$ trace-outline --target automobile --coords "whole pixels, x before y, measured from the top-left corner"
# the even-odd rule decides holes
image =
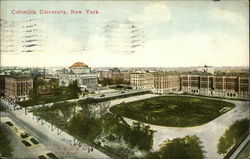
[[[5,123],[9,126],[14,126],[12,122],[8,121],[6,122]]]
[[[52,159],[60,159],[52,153],[47,153],[46,155],[50,157]]]
[[[30,143],[24,140],[21,141],[26,147],[30,147],[32,145]]]
[[[25,137],[26,139],[29,135],[25,132],[21,132],[23,133],[20,133],[20,137],[24,139]]]
[[[38,159],[59,159],[56,155],[51,152],[47,152],[49,153],[43,154],[38,156]]]
[[[34,144],[39,144],[39,143],[36,139],[32,138],[30,138],[30,141]]]
[[[40,155],[39,157],[38,155],[38,159],[47,159],[44,155]]]

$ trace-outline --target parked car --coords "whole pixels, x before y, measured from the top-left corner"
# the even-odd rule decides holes
[[[49,153],[38,156],[38,159],[59,159],[56,155],[50,152]]]

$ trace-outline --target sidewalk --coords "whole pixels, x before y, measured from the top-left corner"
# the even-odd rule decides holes
[[[27,112],[26,116],[25,114],[25,110],[17,110],[13,111],[13,108],[11,108],[10,104],[5,101],[2,100],[0,101],[11,109],[10,114],[18,120],[20,120],[19,123],[22,121],[26,128],[32,127],[34,130],[32,132],[39,136],[39,132],[40,133],[47,137],[47,143],[43,143],[50,151],[55,152],[55,154],[63,158],[79,158],[83,159],[84,158],[105,159],[110,158],[105,154],[96,149],[92,149],[94,150],[90,152],[88,152],[88,148],[90,148],[90,146],[86,144],[81,144],[74,142],[74,138],[70,135],[60,130],[54,128],[52,132],[51,124],[43,120],[42,119],[38,121],[36,117],[34,118],[33,114]],[[59,135],[57,134],[60,133]]]
[[[245,137],[245,139],[236,150],[230,157],[229,159],[234,159],[239,155],[242,150],[250,140],[250,135],[248,135],[246,139]]]

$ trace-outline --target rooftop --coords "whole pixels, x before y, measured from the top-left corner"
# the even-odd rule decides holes
[[[88,67],[88,65],[82,62],[78,62],[74,63],[71,67],[70,65],[70,68],[75,68]]]

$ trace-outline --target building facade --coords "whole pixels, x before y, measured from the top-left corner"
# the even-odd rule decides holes
[[[121,72],[118,68],[112,68],[114,69],[110,69],[106,71],[101,71],[100,74],[100,80],[102,80],[104,78],[115,79],[119,79],[123,78],[123,74]]]
[[[152,90],[153,93],[172,93],[179,90],[180,88],[179,76],[177,75],[166,73],[153,73],[153,77],[154,87]]]
[[[16,101],[21,101],[28,100],[29,98],[29,93],[32,91],[33,87],[33,79],[30,77],[13,77],[7,76],[9,77],[5,77],[5,97],[12,99]]]
[[[213,66],[209,66],[205,65],[206,66],[199,66],[197,70],[197,71],[201,72],[206,73],[214,74],[214,67]]]
[[[76,62],[71,66],[69,67],[69,71],[65,71],[68,73],[63,73],[59,74],[59,86],[67,86],[74,81],[77,81],[78,87],[80,87],[82,91],[87,90],[96,90],[98,87],[98,75],[93,73],[91,73],[91,69],[85,64],[81,62]]]
[[[5,92],[5,77],[7,76],[3,75],[0,75],[0,96],[4,96]]]
[[[123,71],[122,73],[124,82],[129,83],[130,81],[130,73],[132,72],[128,71]]]
[[[219,76],[199,75],[184,75],[180,76],[180,88],[182,92],[194,94],[208,95],[215,96],[233,98],[248,98],[249,92],[249,87],[248,89],[249,83],[249,79],[248,77],[228,76]]]
[[[42,78],[38,80],[43,81],[37,86],[36,91],[38,95],[44,95],[53,94],[55,89],[58,87],[58,83],[59,83],[58,79],[52,78],[46,78],[44,79]]]
[[[154,88],[153,75],[151,73],[141,72],[134,72],[136,73],[131,73],[130,76],[130,85],[132,88],[133,89],[142,90],[140,89],[145,89],[152,90]]]

